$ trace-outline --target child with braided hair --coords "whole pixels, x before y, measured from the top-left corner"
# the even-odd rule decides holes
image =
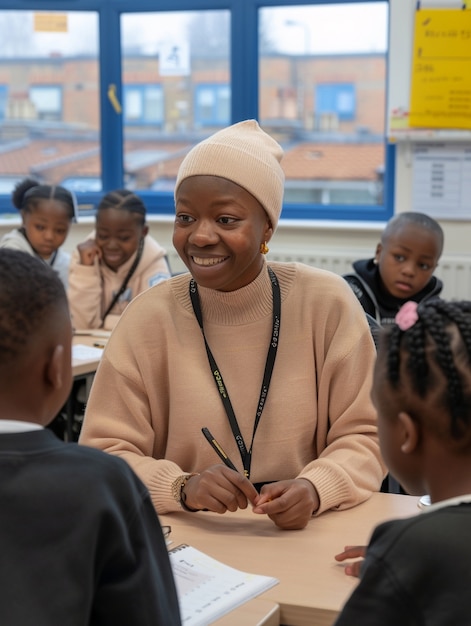
[[[396,317],[396,324],[381,334],[372,392],[372,397],[378,411],[380,445],[386,464],[412,494],[430,494],[431,504],[422,514],[411,518],[387,522],[377,527],[366,550],[363,546],[348,547],[335,558],[339,561],[364,556],[365,560],[347,564],[345,572],[361,579],[334,625],[403,625],[444,626],[469,623],[468,595],[471,584],[471,492],[471,301],[453,302],[433,299],[417,305],[413,302],[405,303]]]
[[[170,277],[170,272],[164,248],[148,234],[148,226],[146,222],[146,208],[141,198],[129,190],[122,189],[110,192],[103,197],[97,208],[96,219],[96,228],[85,241],[80,243],[72,256],[70,268],[68,296],[71,310],[73,324],[76,329],[90,329],[102,327],[112,329],[126,307],[133,298],[146,289]]]
[[[68,235],[71,224],[77,220],[77,209],[75,196],[68,190],[61,186],[44,184],[32,178],[27,177],[16,185],[12,193],[12,203],[19,211],[21,218],[21,226],[12,230],[4,235],[0,241],[0,248],[19,250],[40,259],[55,270],[67,289],[70,258],[70,254],[63,249],[63,245]]]

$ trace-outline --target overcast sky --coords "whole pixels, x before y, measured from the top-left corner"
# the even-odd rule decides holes
[[[271,7],[261,9],[261,21],[279,51],[291,54],[345,52],[370,52],[385,51],[387,47],[387,27],[388,7],[387,2],[369,3],[286,7]],[[0,13],[0,34],[2,41],[3,54],[11,56],[8,50],[18,50],[18,42],[23,55],[25,48],[25,34],[29,28],[31,40],[30,53],[48,55],[53,52],[64,54],[97,53],[98,20],[96,13],[68,12],[68,33],[43,33],[33,32],[33,12],[6,11]],[[141,46],[146,53],[157,53],[160,43],[168,40],[178,43],[186,36],[188,22],[192,14],[187,12],[122,14],[122,35],[125,46]],[[16,30],[21,30],[21,37],[17,36]]]

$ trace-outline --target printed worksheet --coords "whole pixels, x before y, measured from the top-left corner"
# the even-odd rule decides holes
[[[245,572],[232,568],[196,549],[188,545],[183,544],[169,551],[170,560],[175,579],[179,599],[182,623],[187,626],[206,626],[230,611],[276,585],[279,581],[275,578]]]

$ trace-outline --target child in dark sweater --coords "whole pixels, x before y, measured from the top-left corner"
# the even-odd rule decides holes
[[[444,237],[440,224],[426,214],[415,212],[405,212],[397,215],[388,222],[377,245],[374,258],[355,261],[353,265],[354,273],[344,275],[365,311],[382,326],[394,323],[395,316],[399,309],[406,301],[411,300],[417,303],[439,295],[443,286],[441,281],[433,275],[436,268],[443,249]]]
[[[376,528],[367,547],[348,547],[335,557],[339,562],[365,555],[365,560],[347,564],[346,574],[360,575],[360,580],[334,626],[410,626],[414,625],[435,626],[463,625],[470,623],[468,597],[471,580],[471,378],[471,302],[447,302],[437,298],[418,304],[409,301],[398,313],[397,323],[381,333],[373,384],[372,397],[378,411],[378,429],[382,454],[389,468],[411,494],[429,494],[432,505],[414,517],[386,522]]]
[[[146,488],[122,459],[76,444],[62,442],[46,427],[66,401],[72,382],[71,360],[72,329],[65,290],[57,274],[40,260],[18,250],[0,249],[0,544],[2,557],[0,561],[0,625],[25,625],[176,626],[181,624],[174,580],[161,527]]]

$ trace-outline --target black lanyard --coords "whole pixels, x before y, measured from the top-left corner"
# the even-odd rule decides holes
[[[100,328],[103,328],[106,318],[118,301],[120,297],[124,292],[139,263],[142,256],[144,244],[144,238],[142,237],[139,242],[137,252],[135,259],[124,280],[121,286],[112,299],[112,300],[103,315],[101,324]]]
[[[248,450],[243,438],[223,379],[216,362],[207,342],[204,331],[202,314],[196,282],[192,278],[189,287],[190,296],[194,312],[203,335],[208,358],[212,373],[230,424],[235,439],[239,449],[246,477],[250,478],[250,471],[253,446],[255,435],[263,410],[267,396],[276,357],[279,339],[281,316],[281,295],[277,278],[273,270],[268,266],[268,271],[272,287],[273,301],[273,316],[272,335],[269,346],[266,361],[264,374],[255,418],[251,444]]]

